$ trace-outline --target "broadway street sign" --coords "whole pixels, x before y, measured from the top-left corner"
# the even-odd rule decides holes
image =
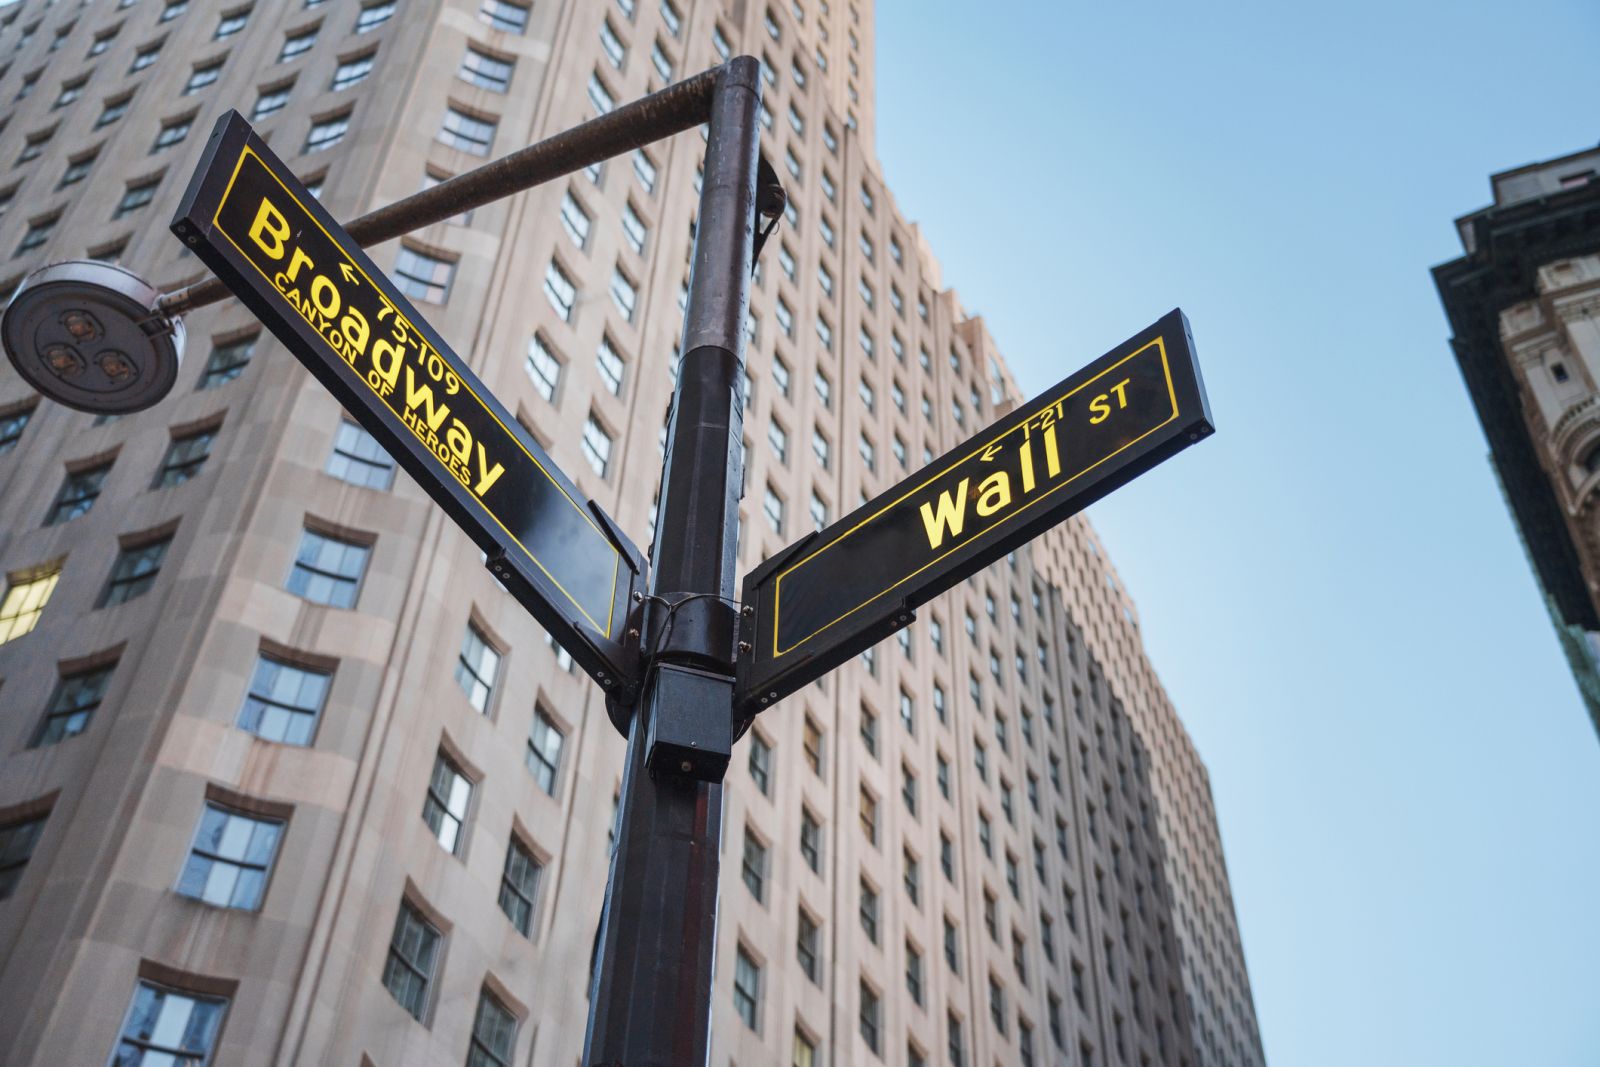
[[[643,557],[592,500],[587,500],[537,443],[235,111],[220,118],[172,223],[173,229],[487,554],[490,569],[587,672],[613,693],[633,684],[638,649],[623,636],[631,591],[642,583]]]
[[[1213,431],[1186,318],[1176,309],[1150,327],[835,524],[794,544],[745,578],[736,704],[742,714],[753,714],[818,677],[907,624],[915,608]]]

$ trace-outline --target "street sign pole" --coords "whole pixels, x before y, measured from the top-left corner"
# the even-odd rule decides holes
[[[652,554],[651,591],[644,599],[643,639],[649,671],[633,711],[621,795],[617,838],[609,877],[583,1062],[588,1067],[681,1067],[704,1064],[708,1056],[722,808],[721,774],[731,750],[736,619],[733,598],[738,506],[741,491],[742,367],[755,227],[760,79],[757,61],[741,56],[723,68],[713,97],[686,319]]]

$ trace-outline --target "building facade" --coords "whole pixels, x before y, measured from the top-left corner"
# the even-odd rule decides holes
[[[1453,333],[1452,348],[1489,443],[1491,461],[1587,709],[1600,732],[1600,480],[1600,176],[1600,149],[1591,149],[1492,175],[1493,204],[1456,220],[1464,255],[1433,270]]]
[[[7,366],[0,379],[0,991],[0,1045],[17,1065],[137,1062],[143,1052],[187,1053],[220,1064],[576,1063],[624,748],[594,687],[489,575],[477,550],[240,306],[231,301],[190,316],[188,355],[174,393],[148,412],[107,420],[37,401]],[[712,1056],[716,1065],[1257,1065],[1264,1062],[1206,772],[1142,649],[1135,610],[1088,522],[1076,518],[926,607],[910,629],[757,719],[728,772]],[[0,285],[54,259],[112,258],[167,288],[204,275],[165,228],[215,115],[237,107],[341,219],[394,200],[744,51],[765,60],[764,150],[790,191],[788,216],[763,255],[749,323],[742,570],[872,496],[1008,410],[1020,395],[981,319],[964,313],[916,228],[897,212],[872,151],[873,23],[867,0],[598,0],[525,4],[515,0],[26,1],[0,10]],[[641,546],[648,545],[684,298],[702,141],[690,133],[377,247],[372,254],[557,461]]]

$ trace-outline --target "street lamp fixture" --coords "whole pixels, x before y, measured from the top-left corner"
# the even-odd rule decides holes
[[[174,384],[184,348],[185,332],[182,321],[159,308],[161,292],[121,266],[100,261],[67,261],[40,268],[24,280],[0,320],[0,341],[17,372],[43,395],[77,410],[102,414],[127,414],[148,408],[163,399]]]

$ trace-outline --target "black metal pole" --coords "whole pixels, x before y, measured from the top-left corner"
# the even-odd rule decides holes
[[[720,769],[712,782],[684,777],[651,757],[652,734],[666,723],[711,725],[706,743],[728,749],[732,717],[734,638],[732,602],[741,476],[742,366],[755,226],[760,78],[757,60],[740,56],[722,68],[714,91],[683,342],[653,548],[651,607],[665,605],[645,631],[650,671],[632,719],[620,804],[620,822],[608,883],[583,1061],[589,1067],[699,1067],[708,1057],[722,807]]]

